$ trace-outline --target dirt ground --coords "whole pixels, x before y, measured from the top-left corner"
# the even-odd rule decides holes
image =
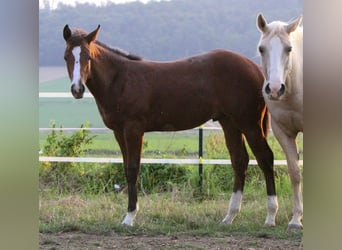
[[[93,235],[78,233],[62,233],[60,234],[40,234],[39,239],[39,249],[47,250],[66,249],[123,249],[147,249],[203,249],[245,249],[249,250],[260,249],[303,249],[303,243],[299,240],[273,239],[268,237],[232,236],[219,238],[213,237],[172,236],[125,236],[113,235],[109,236],[99,235]]]

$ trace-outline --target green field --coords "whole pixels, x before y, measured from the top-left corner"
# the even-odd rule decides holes
[[[78,127],[86,121],[89,121],[91,127],[105,127],[100,116],[94,98],[85,98],[78,100],[71,98],[39,98],[39,127],[44,128],[49,127],[51,120],[56,121],[57,125],[62,125],[65,127]],[[70,92],[70,82],[68,78],[62,78],[56,80],[40,83],[39,88],[39,92]]]

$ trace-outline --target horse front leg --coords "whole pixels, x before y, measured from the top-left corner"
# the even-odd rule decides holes
[[[128,210],[126,215],[122,223],[124,225],[133,226],[136,215],[139,209],[138,203],[137,192],[137,183],[140,170],[141,149],[142,145],[143,137],[143,133],[138,129],[129,127],[125,129],[124,133],[119,134],[115,133],[115,136],[120,146],[123,155],[125,172],[126,179],[128,187]]]
[[[273,167],[274,159],[274,155],[260,129],[257,126],[255,129],[251,129],[245,133],[248,142],[255,156],[257,161],[260,168],[263,172],[265,179],[266,183],[267,199],[267,216],[265,222],[265,226],[275,226],[275,220],[278,209],[278,202],[276,192],[274,172],[274,165]]]
[[[234,219],[241,210],[242,196],[243,198],[243,191],[245,180],[246,171],[248,166],[249,158],[245,145],[244,141],[244,137],[237,127],[227,118],[219,121],[223,129],[225,137],[226,145],[229,151],[234,172],[234,183],[233,192],[230,199],[227,214],[221,222],[228,224],[232,224]]]
[[[288,229],[300,229],[304,227],[301,222],[303,214],[303,206],[301,186],[301,172],[299,166],[299,156],[297,148],[296,139],[297,134],[291,137],[287,135],[283,131],[273,119],[272,122],[272,129],[282,148],[285,153],[287,161],[288,169],[290,177],[293,190],[293,215],[291,220],[288,225]]]

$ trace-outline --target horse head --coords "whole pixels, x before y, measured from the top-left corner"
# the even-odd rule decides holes
[[[275,100],[279,100],[283,98],[289,86],[287,86],[286,81],[292,69],[292,57],[294,46],[291,40],[291,35],[298,27],[302,20],[302,16],[300,16],[295,20],[289,23],[278,21],[268,23],[263,15],[259,14],[257,18],[257,27],[261,33],[261,37],[258,46],[258,50],[261,56],[261,63],[266,79],[263,88],[263,93],[269,98]]]
[[[74,98],[78,99],[82,98],[85,90],[86,81],[90,76],[92,55],[90,47],[92,42],[96,40],[98,33],[99,33],[100,25],[93,31],[88,34],[81,30],[76,30],[72,32],[67,24],[64,26],[63,32],[63,36],[66,42],[66,47],[64,57],[66,63],[68,74],[72,84],[71,87],[71,92]]]

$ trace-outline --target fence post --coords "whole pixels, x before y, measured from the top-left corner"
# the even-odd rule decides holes
[[[202,192],[203,182],[203,126],[202,124],[199,128],[199,160],[199,164],[198,168],[199,172],[199,186],[200,192]]]

